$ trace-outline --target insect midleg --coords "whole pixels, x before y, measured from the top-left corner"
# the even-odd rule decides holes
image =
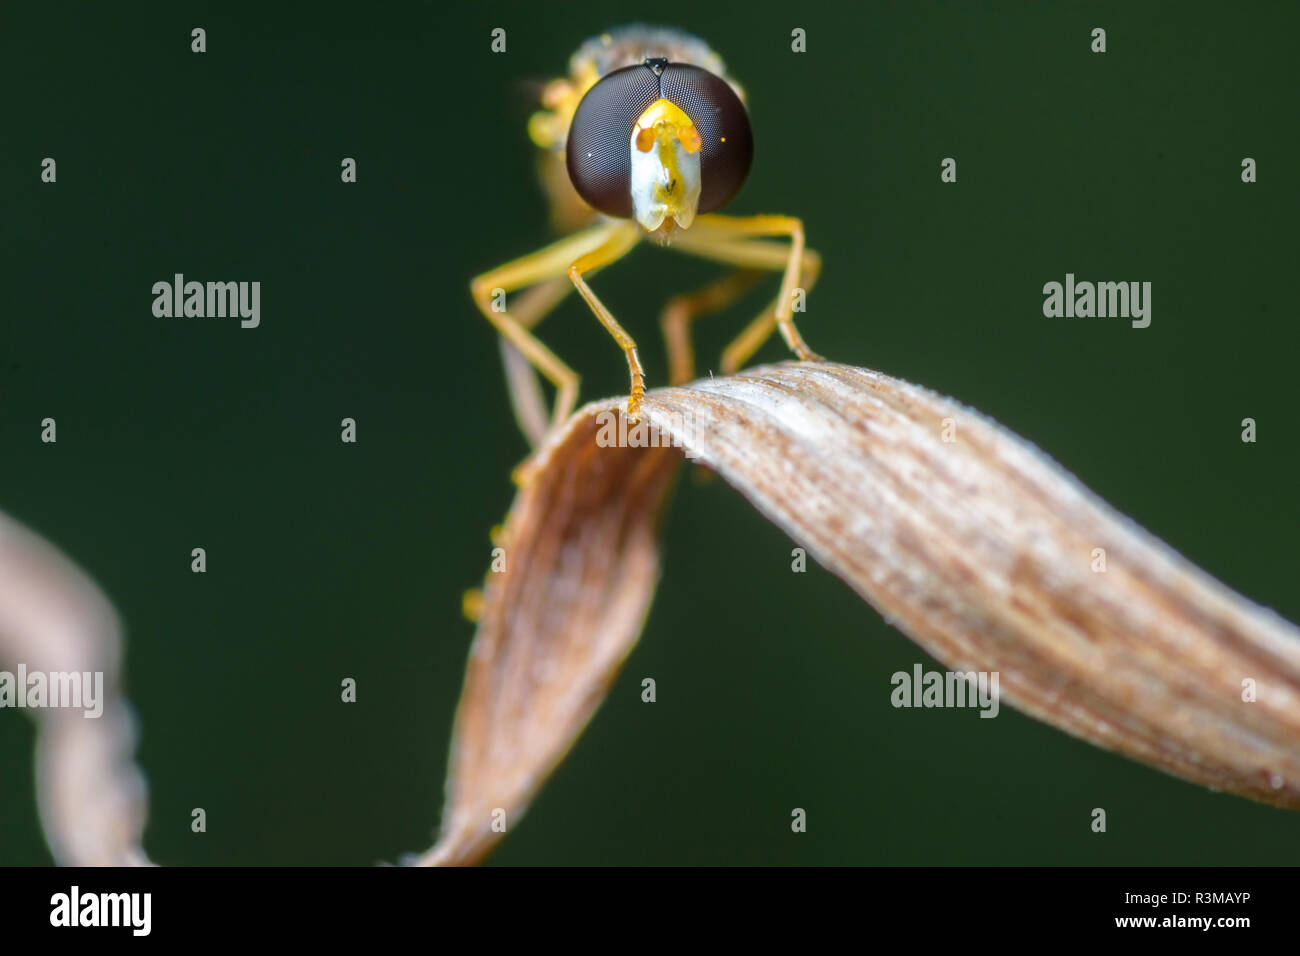
[[[508,339],[501,337],[499,341],[506,377],[507,387],[518,424],[534,449],[544,440],[549,426],[548,410],[535,369],[526,357]],[[516,321],[529,331],[548,314],[574,289],[567,276],[560,275],[544,281],[529,288],[517,298],[512,314]]]
[[[724,376],[734,374],[747,363],[778,327],[775,312],[777,303],[773,302],[748,325],[723,351],[720,363],[720,368]],[[806,293],[814,287],[821,271],[821,257],[815,250],[805,249],[801,272],[801,280]],[[745,255],[776,253],[780,255],[781,261],[772,266],[773,270],[781,268],[787,252],[779,246],[774,246],[760,240],[751,240],[737,244],[744,246]]]
[[[640,238],[638,226],[634,223],[619,223],[603,245],[578,259],[569,267],[569,277],[591,309],[625,354],[629,366],[630,388],[627,415],[633,422],[639,418],[637,414],[644,392],[644,370],[638,357],[636,343],[598,298],[583,277],[622,258],[636,245]]]
[[[622,228],[623,222],[600,225],[554,243],[538,251],[510,262],[477,277],[471,282],[471,293],[478,308],[499,333],[556,387],[557,393],[551,423],[551,428],[565,421],[577,400],[578,375],[536,337],[508,311],[497,311],[492,307],[495,291],[510,292],[558,276],[563,276],[573,262],[606,242]],[[529,407],[515,407],[517,419],[526,420],[533,416]],[[541,318],[539,314],[531,317],[534,324]],[[517,398],[512,388],[512,402]]]
[[[694,352],[691,340],[690,325],[696,318],[721,311],[752,288],[763,273],[754,269],[742,268],[728,274],[710,284],[691,292],[673,297],[665,305],[660,321],[667,349],[670,373],[669,379],[671,385],[687,383],[695,377]]]
[[[775,328],[779,329],[788,347],[802,360],[821,360],[803,341],[792,319],[792,297],[806,269],[808,275],[805,280],[809,289],[820,271],[820,257],[814,250],[805,250],[802,222],[796,218],[780,216],[759,216],[738,218],[709,214],[698,217],[692,229],[682,234],[675,242],[675,248],[695,255],[744,267],[784,270],[780,292],[770,307],[752,322],[724,353],[722,368],[723,374],[732,374],[761,346]],[[790,236],[790,246],[776,245],[753,238],[763,236]]]

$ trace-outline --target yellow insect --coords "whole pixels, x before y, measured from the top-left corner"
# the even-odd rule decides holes
[[[475,303],[500,334],[511,398],[519,425],[534,446],[571,414],[577,397],[578,375],[535,336],[531,329],[575,287],[626,355],[631,380],[627,414],[635,422],[646,386],[635,342],[595,294],[587,280],[594,272],[619,260],[643,240],[734,266],[736,270],[709,286],[669,300],[661,316],[673,385],[695,377],[689,326],[693,318],[722,309],[747,291],[764,271],[784,270],[779,295],[722,353],[723,374],[736,372],[777,328],[799,359],[816,360],[791,320],[794,292],[811,288],[820,270],[820,256],[805,247],[803,225],[798,218],[774,215],[731,217],[715,213],[737,194],[750,170],[754,145],[742,89],[727,77],[722,61],[702,40],[678,30],[632,24],[586,41],[570,59],[570,76],[550,82],[542,93],[542,110],[530,117],[529,134],[540,150],[539,169],[555,225],[572,235],[476,277],[470,285]],[[535,368],[555,386],[556,396],[549,422]],[[506,310],[506,294],[526,289]]]

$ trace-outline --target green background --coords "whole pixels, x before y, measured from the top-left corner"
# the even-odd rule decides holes
[[[450,726],[472,628],[459,614],[461,591],[480,582],[524,445],[508,409],[494,336],[468,299],[468,278],[549,239],[525,126],[536,92],[586,36],[647,14],[707,38],[748,92],[758,151],[750,181],[728,212],[799,214],[826,267],[801,328],[821,354],[886,371],[960,398],[1038,444],[1101,495],[1228,585],[1298,620],[1295,397],[1296,4],[651,4],[280,4],[0,5],[0,78],[6,91],[0,154],[0,508],[52,540],[102,584],[127,625],[128,679],[152,795],[146,849],[161,864],[369,864],[428,847],[438,820]],[[929,659],[827,572],[790,573],[790,542],[725,485],[682,481],[665,525],[665,573],[644,636],[602,709],[494,863],[1293,863],[1300,859],[1300,816],[1201,789],[1085,745],[1017,714],[891,709],[889,674]],[[656,317],[664,299],[716,276],[718,268],[647,247],[596,279],[596,289],[640,342],[652,387],[667,377]],[[32,723],[0,713],[0,863],[48,863],[32,796]],[[261,280],[263,324],[153,318],[151,285],[179,271],[201,280]],[[1152,281],[1153,324],[1043,318],[1041,286],[1069,272],[1082,279]],[[620,353],[575,297],[543,325],[542,337],[583,375],[583,400],[624,391]],[[741,305],[697,329],[702,371],[777,287],[775,277]],[[359,703],[339,704],[341,677],[359,680]],[[359,183],[340,184],[341,157],[357,158]],[[338,441],[343,416],[358,420],[358,444]],[[43,157],[57,158],[58,184],[38,181]],[[207,809],[208,833],[190,833],[190,808]],[[58,419],[58,444],[38,440],[43,417]],[[1092,27],[1107,28],[1108,53],[1089,52]],[[1240,182],[1242,157],[1259,161],[1259,183]],[[1090,832],[1091,808],[1107,808],[1109,832]],[[207,54],[189,52],[193,26],[207,29]],[[508,53],[488,51],[495,26],[508,29]],[[194,546],[207,548],[208,573],[189,572]],[[939,163],[957,158],[958,183],[941,184]],[[790,833],[794,806],[808,810],[809,832]],[[640,702],[642,677],[657,679],[658,703]],[[789,51],[794,26],[808,30],[808,53]],[[1240,442],[1245,416],[1258,420],[1258,444]],[[759,357],[785,358],[776,340]]]

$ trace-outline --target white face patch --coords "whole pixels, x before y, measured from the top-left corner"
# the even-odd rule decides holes
[[[637,130],[634,129],[629,145],[631,156],[631,171],[630,186],[635,220],[647,231],[654,232],[670,214],[680,228],[689,228],[695,218],[701,187],[700,151],[688,152],[677,135],[658,136],[652,148],[644,152],[637,148]]]

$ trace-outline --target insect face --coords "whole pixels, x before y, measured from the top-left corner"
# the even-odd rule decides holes
[[[647,232],[655,233],[665,225],[688,229],[697,214],[712,212],[727,204],[741,188],[752,163],[753,139],[745,107],[728,83],[702,68],[658,58],[611,72],[592,86],[575,110],[567,141],[566,164],[573,186],[588,204],[610,217],[635,219]]]

